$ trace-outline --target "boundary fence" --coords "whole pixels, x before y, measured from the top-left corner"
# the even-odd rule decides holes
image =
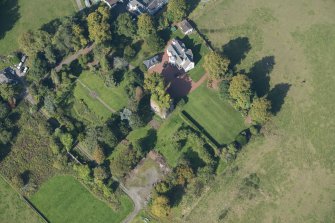
[[[46,217],[27,199],[29,198],[27,198],[23,195],[10,183],[8,179],[1,174],[0,175],[0,176],[19,196],[24,203],[31,209],[32,209],[34,213],[38,215],[42,221],[46,223],[50,223]]]

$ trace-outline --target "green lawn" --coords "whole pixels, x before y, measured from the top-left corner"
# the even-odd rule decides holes
[[[127,96],[125,91],[122,86],[117,87],[109,88],[105,86],[103,80],[98,76],[88,71],[84,71],[80,76],[80,80],[89,88],[93,91],[96,92],[99,97],[111,108],[117,111],[126,106],[127,102]],[[77,99],[83,99],[91,111],[93,111],[100,119],[105,120],[110,117],[111,113],[103,104],[96,99],[91,96],[89,91],[80,84],[78,82],[74,92],[74,94]]]
[[[0,196],[1,200],[0,205],[0,222],[7,223],[39,223],[43,222],[37,214],[26,204],[24,202],[14,190],[4,181],[2,177],[0,177]]]
[[[217,92],[207,88],[208,87],[204,84],[199,87],[199,88],[189,95],[189,100],[186,105],[184,110],[204,128],[219,144],[226,144],[232,142],[239,133],[246,128],[243,118],[240,113],[230,106],[229,103],[220,99]]]
[[[79,182],[71,176],[57,176],[52,178],[41,187],[37,193],[32,196],[31,201],[47,218],[51,223],[62,223],[66,222],[77,223],[91,223],[120,222],[132,211],[132,204],[128,197],[124,195],[121,200],[122,206],[119,212],[113,211],[107,204],[99,200],[95,197]]]
[[[34,30],[39,28],[43,25],[57,18],[70,15],[76,10],[74,0],[34,0],[30,1],[24,0],[4,0],[4,5],[0,5],[0,19],[1,23],[0,28],[0,55],[4,55],[14,51],[19,48],[17,40],[19,35],[23,32],[27,31],[30,29]]]

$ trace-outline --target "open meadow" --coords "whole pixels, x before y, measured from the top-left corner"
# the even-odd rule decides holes
[[[238,156],[235,165],[219,176],[209,191],[195,206],[189,215],[184,216],[182,221],[193,222],[309,222],[333,222],[335,218],[335,181],[334,144],[335,120],[333,116],[335,108],[334,99],[335,76],[333,71],[335,62],[335,2],[331,0],[320,1],[316,0],[306,1],[302,0],[290,1],[261,0],[247,1],[238,0],[232,1],[217,0],[211,1],[204,6],[198,6],[191,16],[201,32],[206,35],[215,48],[227,55],[232,60],[234,68],[249,75],[254,82],[253,86],[259,96],[266,95],[273,103],[274,119],[264,127],[264,137],[253,139]],[[250,194],[246,193],[245,184],[247,177],[256,174],[259,179],[258,190],[250,188]]]
[[[70,15],[75,12],[76,8],[75,1],[73,0],[35,0],[31,1],[21,0],[3,0],[0,4],[0,19],[1,23],[0,28],[0,55],[5,55],[12,52],[17,50],[19,47],[18,41],[18,37],[24,32],[28,31],[30,29],[34,30],[39,28],[43,25],[57,18]]]
[[[128,197],[125,195],[121,197],[121,209],[117,212],[113,211],[105,202],[101,201],[95,197],[79,182],[71,176],[56,176],[51,179],[42,186],[37,193],[32,196],[31,201],[46,217],[50,222],[57,223],[69,222],[74,223],[85,222],[89,223],[120,222],[127,216],[132,209],[132,204]]]
[[[0,177],[0,196],[1,200],[0,205],[0,222],[9,223],[25,222],[34,223],[41,223],[43,222],[35,212],[26,204],[24,202],[14,190],[4,181],[2,177]]]

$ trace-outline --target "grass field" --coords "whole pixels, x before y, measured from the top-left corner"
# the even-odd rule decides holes
[[[0,177],[0,196],[1,200],[0,205],[0,222],[9,223],[18,223],[16,222],[25,223],[39,223],[43,222],[31,208],[27,206],[24,202],[14,190],[4,181],[2,177]]]
[[[129,198],[124,195],[121,200],[122,204],[121,210],[117,212],[113,211],[107,204],[94,197],[84,186],[71,176],[55,176],[43,185],[39,190],[31,199],[32,203],[45,215],[50,222],[56,223],[71,222],[71,223],[82,222],[91,223],[120,222],[127,216],[132,209],[132,204]]]
[[[334,113],[335,83],[334,69],[335,59],[334,55],[335,49],[335,2],[330,0],[320,1],[314,0],[306,1],[302,0],[288,1],[262,0],[246,1],[240,0],[230,1],[218,0],[209,2],[205,7],[198,7],[191,16],[203,33],[207,35],[217,49],[222,50],[232,59],[237,70],[244,69],[256,82],[258,92],[269,93],[269,98],[273,100],[273,110],[275,117],[266,127],[265,137],[253,140],[239,155],[235,165],[239,169],[218,177],[214,185],[203,199],[199,201],[188,216],[184,216],[182,221],[191,222],[293,222],[333,222],[335,218],[335,164],[334,139],[335,125]],[[243,179],[251,173],[256,173],[260,179],[260,190],[256,197],[250,199],[237,196]]]
[[[219,98],[218,93],[207,88],[208,87],[204,84],[195,91],[189,95],[189,100],[185,107],[185,111],[203,127],[219,144],[227,144],[235,140],[235,138],[240,132],[246,128],[242,115],[228,104],[228,102],[224,101]]]
[[[65,16],[70,15],[76,10],[74,0],[35,0],[31,1],[21,0],[4,0],[3,6],[0,3],[0,19],[1,23],[0,28],[0,55],[5,55],[18,49],[19,48],[17,40],[19,35],[23,32],[27,31],[30,29],[34,30],[40,28],[42,25],[47,23],[54,19]]]
[[[99,77],[85,70],[80,76],[80,81],[84,83],[88,88],[96,93],[98,97],[100,97],[108,106],[116,111],[124,107],[127,103],[127,96],[125,90],[121,86],[117,87],[109,88],[105,86],[103,80]],[[74,92],[74,94],[77,99],[83,99],[91,111],[93,111],[97,116],[103,120],[105,120],[110,117],[111,113],[103,104],[96,99],[91,96],[89,90],[85,88],[78,82]]]

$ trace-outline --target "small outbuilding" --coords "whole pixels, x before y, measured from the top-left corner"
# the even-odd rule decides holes
[[[155,56],[147,60],[143,61],[144,64],[148,70],[161,62],[161,58],[162,59],[160,55],[155,55]]]
[[[179,29],[186,35],[187,35],[193,32],[194,29],[193,28],[191,24],[185,19],[186,20],[184,20],[178,24]]]

